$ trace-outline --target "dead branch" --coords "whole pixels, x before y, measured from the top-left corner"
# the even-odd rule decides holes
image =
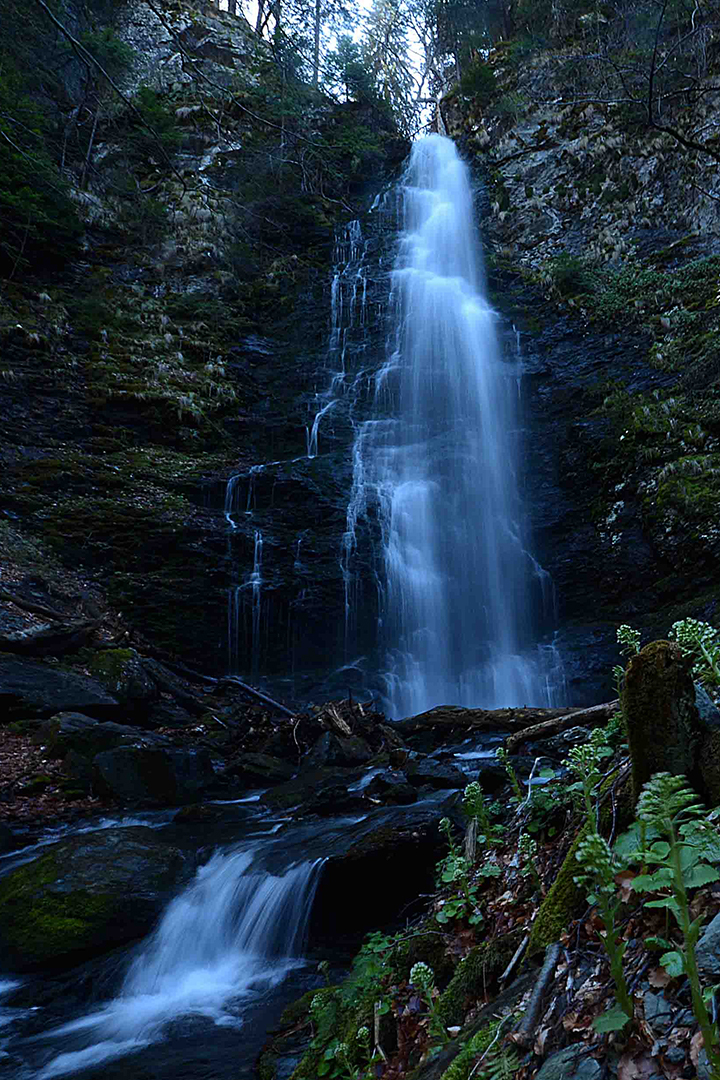
[[[505,748],[508,753],[515,753],[521,744],[532,739],[541,738],[557,734],[574,726],[593,725],[607,722],[619,707],[619,701],[617,700],[585,709],[567,711],[562,715],[558,715],[525,728],[509,736],[505,742]]]

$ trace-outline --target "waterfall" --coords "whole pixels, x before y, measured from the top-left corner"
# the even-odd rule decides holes
[[[480,254],[474,231],[473,202],[468,170],[449,139],[434,134],[415,144],[399,193],[403,229],[391,282],[391,325],[385,362],[375,377],[373,414],[357,425],[354,452],[354,478],[342,555],[346,566],[353,561],[358,520],[376,514],[380,530],[380,630],[387,703],[393,715],[413,714],[442,702],[489,707],[548,704],[547,660],[537,645],[543,574],[528,550],[517,478],[518,440],[516,365],[505,362],[498,343],[498,318],[483,294]]]
[[[198,873],[193,883],[170,904],[157,928],[133,960],[118,997],[91,1014],[43,1034],[39,1040],[67,1041],[68,1048],[47,1063],[38,1076],[40,1080],[61,1076],[129,1054],[162,1039],[165,1027],[182,1016],[201,1016],[221,1025],[242,1024],[242,1007],[284,979],[293,967],[297,967],[322,860],[294,866],[276,877],[263,870],[252,871],[252,854],[244,850],[214,855]]]

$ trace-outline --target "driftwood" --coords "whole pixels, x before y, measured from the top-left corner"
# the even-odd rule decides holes
[[[551,736],[576,726],[593,725],[607,722],[619,707],[619,701],[617,700],[584,709],[577,710],[563,711],[512,734],[505,740],[505,748],[508,753],[514,753],[521,744],[530,740]]]
[[[74,623],[56,624],[48,623],[20,630],[0,632],[0,649],[18,654],[35,656],[52,655],[56,656],[71,651],[75,651],[85,643],[90,635],[99,625],[99,620]]]
[[[553,943],[547,947],[544,962],[536,980],[531,997],[524,1014],[523,1018],[515,1032],[510,1035],[512,1041],[525,1048],[532,1046],[535,1040],[537,1027],[544,998],[552,981],[561,953],[561,947],[559,943]]]
[[[222,679],[222,683],[230,683],[238,687],[247,694],[285,716],[294,718],[296,714],[285,706],[279,703],[262,692],[250,686],[235,676],[227,676]]]
[[[523,707],[488,710],[467,708],[459,706],[438,706],[426,712],[400,721],[397,726],[403,734],[424,731],[448,732],[457,730],[470,731],[488,731],[495,732],[504,729],[514,732],[519,732],[544,721],[553,720],[578,713],[577,707],[557,708],[535,708]]]

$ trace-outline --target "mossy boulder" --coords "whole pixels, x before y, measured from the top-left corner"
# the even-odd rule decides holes
[[[558,940],[562,932],[581,911],[586,902],[584,890],[574,881],[579,869],[575,855],[580,844],[587,836],[591,826],[587,823],[579,831],[569,849],[550,890],[540,906],[531,930],[528,951],[529,955],[536,954]]]
[[[685,775],[692,786],[704,794],[704,784],[699,765],[699,756],[703,738],[703,731],[696,704],[696,697],[691,664],[677,644],[663,640],[652,642],[631,658],[625,673],[622,701],[632,762],[633,796],[636,801],[645,783],[657,772],[669,772],[675,775]]]
[[[134,649],[106,649],[95,653],[89,665],[90,673],[101,683],[124,705],[134,712],[143,712],[159,698],[159,689],[144,666],[140,657]]]
[[[469,1007],[484,995],[488,986],[495,982],[507,966],[520,942],[522,932],[508,934],[498,939],[482,943],[474,948],[458,965],[452,979],[436,1005],[445,1026],[463,1024]]]
[[[17,658],[8,654],[0,654],[0,714],[7,720],[22,719],[27,717],[50,716],[59,712],[76,710],[99,718],[119,719],[122,713],[119,701],[97,680],[40,661]]]
[[[128,829],[111,829],[83,835],[51,846],[41,857],[18,868],[0,881],[0,946],[12,969],[25,970],[40,966],[62,966],[108,950],[148,933],[168,897],[191,866],[180,851],[161,842],[150,828],[139,827]]]

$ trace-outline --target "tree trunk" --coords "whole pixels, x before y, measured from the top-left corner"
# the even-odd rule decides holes
[[[320,35],[321,29],[321,0],[315,0],[314,33],[313,66],[312,85],[317,89],[319,82]]]

